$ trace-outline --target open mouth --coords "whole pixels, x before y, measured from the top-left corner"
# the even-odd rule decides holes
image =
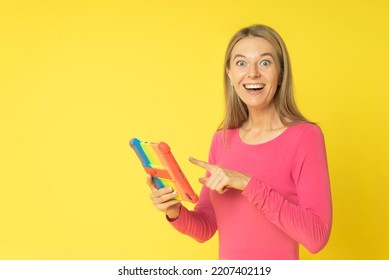
[[[245,84],[243,85],[246,90],[255,91],[257,91],[262,90],[265,86],[265,84]]]

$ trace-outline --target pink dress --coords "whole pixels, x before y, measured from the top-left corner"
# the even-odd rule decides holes
[[[320,251],[326,244],[330,236],[332,221],[332,203],[324,139],[321,129],[317,125],[306,123],[300,123],[289,127],[278,137],[268,142],[256,145],[245,144],[240,138],[238,129],[231,129],[226,131],[227,147],[224,142],[221,131],[217,131],[213,138],[209,155],[209,162],[225,168],[235,170],[251,176],[249,183],[244,191],[229,189],[225,194],[219,194],[203,185],[199,201],[192,212],[183,207],[178,218],[169,222],[181,233],[188,235],[200,242],[204,242],[210,239],[218,230],[219,240],[219,259],[299,259],[299,243],[313,253]]]

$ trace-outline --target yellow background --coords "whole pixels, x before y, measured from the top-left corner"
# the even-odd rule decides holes
[[[196,179],[204,174],[186,161],[189,155],[206,160],[211,138],[223,115],[222,75],[225,46],[234,32],[246,25],[262,23],[272,26],[282,35],[290,51],[295,80],[296,98],[301,110],[311,119],[319,123],[325,133],[330,170],[334,208],[333,232],[327,247],[314,256],[302,249],[302,259],[389,259],[389,129],[388,120],[389,88],[388,84],[389,46],[388,32],[389,4],[386,0],[266,1],[154,1],[18,1],[0,2],[0,125],[0,259],[217,259],[217,237],[204,244],[200,244],[174,230],[151,204],[143,170],[127,143],[132,136],[154,141],[163,140],[169,144],[196,191],[200,189]]]

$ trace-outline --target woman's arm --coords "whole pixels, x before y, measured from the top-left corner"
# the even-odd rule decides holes
[[[313,126],[305,132],[299,143],[296,153],[296,159],[292,175],[297,187],[298,203],[294,204],[275,191],[268,185],[259,178],[251,178],[251,179],[242,194],[253,204],[274,224],[295,240],[307,248],[311,253],[315,253],[321,250],[327,243],[330,235],[332,223],[332,204],[324,138],[319,127]]]

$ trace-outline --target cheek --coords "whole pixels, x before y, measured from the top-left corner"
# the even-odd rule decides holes
[[[280,75],[278,71],[273,71],[268,73],[267,78],[270,83],[278,85],[279,81],[281,81],[281,79]]]
[[[231,81],[235,84],[240,82],[243,78],[244,76],[245,78],[245,73],[242,71],[232,71],[230,77]]]

